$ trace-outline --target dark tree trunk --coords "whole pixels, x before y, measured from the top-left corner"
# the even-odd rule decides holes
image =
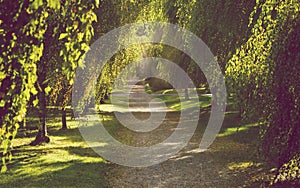
[[[63,96],[60,106],[61,104],[61,112],[62,128],[60,129],[65,130],[67,129],[66,112],[66,106],[67,106],[72,94],[72,85],[67,85],[69,84],[65,83],[64,88],[62,92],[63,92]],[[72,113],[71,115],[71,119],[75,118],[74,117]]]
[[[62,119],[62,130],[66,130],[67,129],[66,114],[66,108],[64,107],[63,106],[61,111]]]
[[[41,144],[45,142],[45,143],[49,143],[50,142],[50,138],[48,136],[46,122],[46,116],[47,112],[46,103],[46,95],[44,89],[45,88],[41,88],[38,95],[39,99],[39,118],[40,120],[38,129],[39,129],[35,139],[36,140],[32,141],[30,145],[37,145]]]
[[[46,124],[47,108],[47,101],[46,97],[47,93],[46,93],[45,89],[47,86],[47,74],[48,72],[53,70],[55,64],[52,64],[53,60],[49,60],[57,53],[58,53],[59,48],[56,48],[52,46],[55,44],[56,40],[44,40],[43,43],[44,45],[44,49],[41,55],[41,57],[37,64],[37,78],[36,87],[38,91],[38,95],[39,117],[40,121],[39,123],[38,132],[34,141],[32,141],[31,145],[37,145],[50,142],[50,138],[48,136],[47,128]],[[44,38],[48,38],[50,39],[53,35],[52,28],[48,29],[44,35]],[[50,24],[49,22],[49,27],[52,27],[52,23]]]

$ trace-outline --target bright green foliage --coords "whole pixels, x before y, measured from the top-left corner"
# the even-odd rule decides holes
[[[64,75],[66,75],[71,84],[73,83],[73,79],[76,67],[81,63],[84,58],[84,54],[89,48],[88,44],[94,34],[94,30],[92,24],[95,21],[97,21],[97,17],[93,11],[93,9],[95,6],[93,1],[82,1],[80,0],[76,2],[69,1],[65,6],[67,9],[63,11],[64,17],[61,19],[69,24],[65,26],[65,29],[59,36],[59,40],[63,40],[64,46],[62,50],[61,48],[60,55],[63,60],[63,64],[70,64],[67,66],[63,66],[62,70]]]
[[[168,0],[160,1],[133,1],[124,0],[110,2],[111,7],[103,9],[109,11],[113,25],[120,26],[128,23],[148,21],[158,21],[175,23],[193,32],[204,40],[212,50],[221,66],[224,71],[225,63],[229,58],[237,45],[241,43],[242,39],[247,33],[247,20],[254,4],[248,1],[242,1],[238,3],[228,0],[226,2],[214,1],[190,1],[188,2],[180,0],[172,1]],[[166,46],[155,44],[142,44],[123,51],[115,55],[107,67],[107,71],[103,71],[99,79],[97,92],[101,95],[96,98],[101,99],[103,95],[111,90],[111,85],[120,71],[125,65],[134,61],[142,57],[148,57],[152,56],[166,58],[176,63],[186,71],[198,87],[207,82],[199,67],[185,54],[173,48]],[[102,24],[101,18],[98,25]],[[216,11],[218,14],[218,20],[216,17]],[[157,69],[161,68],[158,63]],[[102,19],[106,22],[106,17]],[[105,0],[103,3],[108,4]],[[103,14],[99,15],[104,17]]]
[[[105,8],[109,13],[112,25],[110,25],[110,22],[106,24],[107,20],[104,15],[101,16],[105,17],[97,23],[100,25],[103,24],[107,26],[115,27],[130,23],[136,22],[155,21],[163,21],[167,22],[168,20],[164,11],[164,7],[165,1],[145,1],[141,2],[133,1],[124,0],[120,1],[109,1],[110,9]],[[161,49],[161,45],[144,44],[142,45],[138,45],[132,46],[120,51],[113,56],[109,62],[105,65],[101,74],[98,79],[96,89],[96,100],[99,104],[99,101],[103,100],[104,96],[111,92],[112,88],[112,85],[123,68],[130,63],[135,62],[143,57],[152,56],[158,55]],[[89,98],[91,94],[89,91],[90,87],[86,87],[87,89],[84,96],[85,100],[89,101],[88,97]],[[107,32],[105,27],[101,27],[102,30],[96,32]],[[103,6],[108,4],[108,2],[104,1]],[[96,33],[96,36],[102,35]],[[130,37],[128,36],[121,36],[124,37]]]
[[[202,39],[208,46],[217,58],[221,68],[224,72],[225,65],[232,54],[236,47],[238,47],[247,36],[249,30],[247,26],[249,15],[252,10],[254,5],[253,1],[242,0],[238,2],[230,0],[221,1],[215,0],[211,0],[191,1],[187,2],[182,0],[177,0],[173,5],[169,4],[174,11],[169,11],[169,15],[171,23],[176,23],[186,28],[194,33]]]
[[[97,21],[97,17],[93,10],[100,5],[98,5],[97,1],[75,1],[77,2],[70,1],[64,6],[62,14],[64,17],[57,16],[56,19],[60,19],[53,23],[54,31],[50,34],[54,37],[48,44],[49,48],[45,57],[47,57],[47,62],[44,62],[44,66],[48,67],[45,72],[46,76],[45,81],[52,89],[49,102],[53,104],[58,104],[62,107],[65,107],[69,101],[71,94],[75,70],[79,66],[84,67],[83,61],[85,54],[89,49],[89,45],[94,35],[94,29],[92,24]],[[55,23],[60,22],[60,25]]]
[[[9,159],[11,156],[9,150],[12,140],[16,134],[20,123],[23,119],[26,113],[26,106],[31,94],[36,94],[37,92],[34,85],[37,79],[36,70],[36,63],[40,60],[42,52],[44,48],[42,41],[43,36],[45,32],[45,22],[48,14],[42,6],[38,11],[34,11],[38,8],[37,2],[32,3],[19,1],[15,3],[7,1],[1,1],[1,15],[7,19],[1,21],[1,39],[2,37],[1,48],[5,50],[2,51],[0,59],[1,63],[1,71],[4,76],[1,79],[1,91],[2,95],[1,100],[1,115],[0,119],[1,129],[0,137],[4,155],[3,162],[5,165],[5,159]],[[5,171],[5,166],[1,171]]]
[[[88,50],[87,43],[90,41],[93,34],[91,23],[97,19],[92,10],[98,4],[93,1],[68,1],[50,0],[16,1],[2,0],[0,2],[1,16],[0,25],[1,43],[0,66],[1,75],[0,80],[1,85],[0,96],[1,111],[0,116],[0,142],[3,149],[3,166],[2,171],[6,171],[5,160],[11,158],[9,150],[11,145],[11,141],[15,136],[19,126],[25,116],[27,104],[31,95],[36,95],[41,88],[36,85],[38,79],[37,68],[41,66],[41,61],[44,56],[50,56],[44,52],[52,46],[45,46],[46,40],[51,40],[62,33],[61,28],[65,28],[67,41],[62,42],[65,47],[62,55],[64,61],[59,62],[63,72],[72,83],[73,73],[84,53]],[[50,37],[45,34],[49,32],[56,34]],[[49,92],[49,87],[44,87],[45,93]],[[37,104],[37,100],[33,103]]]

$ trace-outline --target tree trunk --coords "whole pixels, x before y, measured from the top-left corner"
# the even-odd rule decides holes
[[[66,108],[64,107],[63,106],[61,111],[62,119],[62,130],[66,130],[67,129],[66,116]]]
[[[36,140],[32,141],[30,145],[37,145],[41,144],[45,142],[48,143],[50,142],[50,138],[48,136],[46,122],[46,115],[47,111],[46,106],[46,95],[44,89],[45,88],[41,88],[40,92],[39,90],[39,96],[38,94],[39,100],[39,118],[40,120],[38,129],[39,129],[35,139]]]
[[[185,100],[189,100],[189,97],[188,88],[185,88]]]

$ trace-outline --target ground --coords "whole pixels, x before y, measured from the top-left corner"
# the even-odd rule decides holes
[[[257,156],[258,123],[242,124],[237,113],[228,108],[222,128],[214,143],[205,151],[200,151],[198,147],[209,117],[209,106],[202,102],[198,103],[203,106],[197,128],[194,135],[185,148],[167,161],[148,167],[127,167],[115,164],[105,160],[91,149],[83,139],[74,120],[68,119],[69,130],[60,130],[60,117],[57,109],[49,109],[47,125],[48,124],[51,143],[39,146],[31,146],[27,145],[34,139],[38,119],[33,110],[29,116],[26,130],[20,130],[17,137],[13,142],[13,161],[8,165],[9,171],[5,174],[1,174],[0,187],[119,187],[256,187],[269,180],[265,175],[265,180],[261,178],[267,170],[264,161]],[[167,112],[166,122],[150,133],[139,134],[121,126],[112,112],[102,112],[101,116],[105,121],[105,127],[114,137],[123,143],[136,146],[148,146],[160,142],[173,132],[176,122],[180,112],[176,111],[176,100],[172,100],[172,96],[162,95],[156,95],[164,100],[168,100],[167,109],[172,109]],[[141,120],[149,116],[149,112],[139,112],[134,115]]]

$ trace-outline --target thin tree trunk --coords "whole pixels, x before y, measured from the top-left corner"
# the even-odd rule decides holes
[[[63,106],[61,110],[62,120],[62,130],[66,130],[67,129],[66,114],[66,108],[64,107]]]
[[[67,85],[65,86],[66,90],[63,90],[63,96],[61,104],[61,114],[62,120],[61,118],[62,122],[62,128],[60,129],[65,130],[67,129],[66,112],[66,107],[68,103],[68,101],[69,101],[72,94],[72,85]],[[72,120],[72,117],[71,118]]]
[[[185,100],[189,100],[189,97],[188,88],[185,88]]]

